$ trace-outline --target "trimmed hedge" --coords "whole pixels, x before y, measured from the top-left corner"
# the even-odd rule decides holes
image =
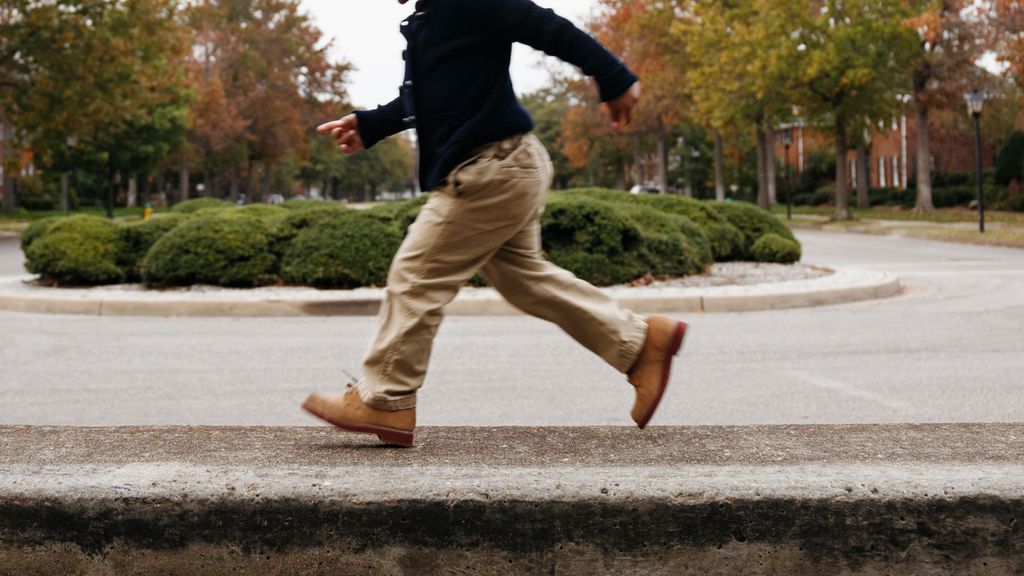
[[[118,225],[104,218],[87,215],[75,215],[55,222],[38,238],[31,242],[26,251],[26,269],[60,285],[78,286],[123,283],[126,279],[124,268],[127,258],[127,250]]]
[[[686,217],[701,228],[710,246],[711,254],[715,261],[726,261],[741,258],[743,251],[743,238],[741,233],[707,203],[684,196],[672,195],[631,194],[623,191],[600,188],[570,189],[563,194],[581,195],[591,198],[613,202],[645,205],[666,213],[675,214]]]
[[[134,222],[121,227],[121,234],[127,250],[125,273],[129,282],[139,282],[142,278],[142,262],[153,245],[165,234],[190,218],[190,213],[168,213],[146,220]]]
[[[32,271],[63,284],[95,284],[140,280],[152,286],[179,286],[199,283],[243,287],[284,282],[326,288],[344,288],[384,284],[391,261],[407,229],[427,200],[426,194],[414,200],[381,205],[368,210],[351,210],[337,203],[308,201],[286,207],[261,205],[241,207],[206,198],[178,204],[179,210],[147,221],[121,225],[99,218],[81,216],[36,222],[22,238]],[[782,221],[748,203],[705,203],[682,197],[632,195],[603,188],[551,193],[541,222],[543,247],[552,262],[597,285],[619,284],[645,276],[662,277],[701,273],[716,259],[757,259],[780,262],[799,257],[799,246]],[[758,242],[769,233],[790,244],[782,244],[773,239]],[[79,247],[89,245],[87,264]]]
[[[743,235],[744,241],[739,259],[750,260],[758,260],[753,251],[753,246],[756,241],[766,234],[774,234],[789,241],[797,242],[791,231],[784,223],[769,212],[749,203],[735,202],[711,202],[711,206]]]
[[[20,239],[20,246],[23,253],[27,251],[28,247],[36,240],[43,236],[54,224],[64,218],[60,216],[52,216],[32,222],[22,233]]]
[[[283,259],[281,269],[283,278],[289,283],[325,288],[352,288],[364,286],[385,284],[390,263],[402,240],[402,235],[394,228],[373,215],[352,211],[343,218],[318,222],[300,231],[290,245]]]
[[[798,242],[786,239],[773,233],[769,233],[760,237],[753,245],[751,249],[752,255],[760,262],[766,262],[788,264],[794,263],[799,261],[801,257],[801,247]]]
[[[210,284],[233,287],[250,287],[275,283],[278,279],[276,273],[278,259],[272,251],[273,230],[259,218],[212,214],[203,216],[196,216],[164,234],[152,247],[142,262],[142,278],[147,284],[155,286],[179,286],[195,284]]]
[[[638,226],[624,215],[611,203],[567,196],[561,198],[551,195],[541,220],[543,248],[551,261],[590,282],[601,285],[621,283],[641,276],[646,272],[644,262],[637,256],[644,245],[644,239]]]
[[[207,208],[231,208],[235,205],[225,201],[213,198],[195,198],[182,201],[173,205],[171,209],[172,212],[189,213],[194,213]]]

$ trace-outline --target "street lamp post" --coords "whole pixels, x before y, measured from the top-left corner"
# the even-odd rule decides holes
[[[787,220],[791,220],[792,204],[791,197],[792,195],[791,176],[789,154],[790,147],[792,143],[792,128],[786,128],[781,133],[782,142],[784,147],[785,155],[785,186],[787,206]]]
[[[981,153],[982,155],[981,141],[980,120],[986,96],[984,92],[976,90],[965,93],[964,97],[970,114],[974,120],[975,136],[976,169],[977,187],[977,195],[979,215],[979,229],[982,234],[985,230],[984,207]]]

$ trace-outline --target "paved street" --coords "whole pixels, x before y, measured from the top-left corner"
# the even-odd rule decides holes
[[[1024,416],[1024,251],[865,235],[803,232],[805,263],[852,266],[899,273],[909,287],[908,295],[895,299],[818,308],[737,314],[703,314],[684,317],[693,326],[656,424],[876,423],[1021,421]],[[35,315],[0,312],[0,424],[120,425],[125,424],[189,424],[294,425],[314,423],[297,406],[308,390],[341,390],[345,370],[357,374],[361,356],[371,336],[373,318],[294,318],[188,319]],[[433,369],[420,396],[420,425],[628,425],[631,391],[624,379],[551,325],[527,317],[452,317],[443,324],[434,352]],[[15,241],[0,241],[0,274],[17,273],[20,259]]]

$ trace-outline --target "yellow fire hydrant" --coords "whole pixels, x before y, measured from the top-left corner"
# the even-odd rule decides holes
[[[152,206],[150,202],[146,202],[144,205],[143,218],[144,221],[151,219],[153,212]]]

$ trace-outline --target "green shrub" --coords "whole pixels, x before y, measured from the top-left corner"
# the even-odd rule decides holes
[[[321,221],[299,231],[287,250],[282,261],[282,275],[288,283],[314,286],[320,288],[351,288],[370,285],[383,285],[386,281],[390,263],[402,240],[402,235],[392,226],[373,215],[351,211],[342,218]]]
[[[743,249],[743,238],[741,233],[705,202],[683,196],[671,195],[630,194],[622,191],[599,188],[569,189],[562,194],[583,196],[612,202],[638,204],[654,208],[662,212],[684,216],[700,227],[710,247],[712,257],[716,261],[725,261],[739,258]]]
[[[798,242],[784,238],[774,233],[769,233],[760,237],[753,245],[751,251],[754,259],[760,262],[767,262],[788,264],[798,262],[801,257],[801,247]]]
[[[382,203],[363,211],[383,221],[390,223],[404,235],[408,227],[417,217],[423,205],[427,202],[429,195],[424,194],[413,199],[404,201],[395,201]]]
[[[616,206],[619,211],[640,226],[644,244],[639,253],[647,265],[647,272],[656,277],[671,276],[680,276],[704,272],[713,260],[708,240],[703,230],[686,217],[676,214],[663,212],[657,209],[640,204],[621,204]]]
[[[1018,193],[1007,200],[1005,204],[1006,208],[1013,211],[1017,211],[1024,212],[1024,194]]]
[[[299,231],[312,226],[338,220],[353,215],[354,211],[337,202],[314,202],[306,200],[300,202],[300,206],[292,208],[290,212],[284,217],[284,223],[293,229]]]
[[[126,277],[129,282],[136,282],[142,279],[141,270],[143,260],[150,249],[163,235],[191,217],[189,214],[172,212],[155,217],[148,220],[137,221],[126,225],[121,228],[122,237],[126,246],[127,256]]]
[[[194,213],[206,208],[230,208],[234,206],[231,203],[213,198],[193,198],[174,204],[170,211],[185,213]]]
[[[53,216],[34,221],[22,232],[20,239],[20,246],[22,251],[26,252],[29,246],[36,240],[43,236],[53,224],[63,218],[59,216]]]
[[[29,271],[62,285],[98,285],[124,282],[126,277],[125,268],[127,252],[118,224],[104,218],[86,215],[76,215],[61,219],[50,226],[41,237],[31,242],[26,252],[26,267]]]
[[[59,192],[47,186],[39,175],[35,174],[21,177],[17,182],[17,193],[16,198],[18,205],[28,210],[51,210],[55,209],[60,200]]]
[[[752,251],[754,243],[765,234],[773,233],[785,239],[796,242],[795,237],[785,224],[769,212],[761,209],[752,204],[741,202],[715,202],[710,205],[741,232],[744,238],[742,259],[756,259]]]
[[[159,286],[206,284],[236,287],[248,287],[270,284],[277,281],[276,270],[278,260],[272,250],[273,230],[264,220],[256,218],[212,214],[194,217],[167,232],[152,246],[142,263],[142,278],[147,284]]]
[[[597,285],[607,285],[625,282],[644,275],[647,269],[645,262],[639,257],[639,252],[644,245],[644,238],[639,226],[615,208],[614,204],[590,199],[568,196],[558,196],[553,194],[549,199],[541,221],[543,247],[550,260],[581,278]]]
[[[234,208],[233,212],[241,216],[268,219],[283,218],[287,216],[291,211],[278,205],[262,204],[250,204],[243,206]]]

